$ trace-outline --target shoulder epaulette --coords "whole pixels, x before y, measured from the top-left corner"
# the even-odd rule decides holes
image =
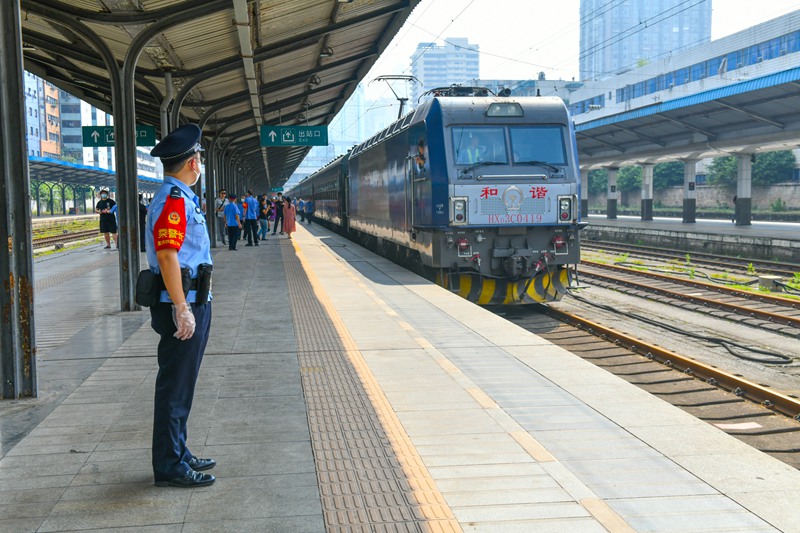
[[[170,191],[170,198],[176,199],[181,198],[182,194],[180,188],[177,186],[173,186]]]

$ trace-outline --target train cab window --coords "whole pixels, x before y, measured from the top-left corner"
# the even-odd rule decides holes
[[[508,163],[508,159],[503,128],[471,126],[469,127],[453,127],[452,132],[455,163],[461,165],[471,165],[479,163],[499,163],[504,164]]]
[[[562,126],[522,126],[518,127],[510,127],[511,144],[514,164],[525,164],[532,161],[538,161],[556,165],[567,165]]]

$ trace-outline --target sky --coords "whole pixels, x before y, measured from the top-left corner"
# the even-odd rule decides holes
[[[364,80],[368,98],[375,98],[387,92],[385,84],[368,82],[379,75],[394,74],[410,74],[410,57],[420,42],[434,42],[441,45],[446,37],[467,37],[469,42],[480,45],[480,76],[484,79],[534,79],[540,71],[549,79],[578,79],[579,31],[579,0],[422,0]],[[800,8],[800,0],[712,0],[712,41]]]

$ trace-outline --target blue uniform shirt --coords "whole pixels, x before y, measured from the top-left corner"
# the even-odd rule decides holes
[[[247,203],[247,209],[245,214],[245,218],[249,220],[251,219],[253,220],[257,219],[257,216],[259,208],[259,203],[255,197],[249,196],[251,197],[246,197],[244,201]]]
[[[184,214],[186,222],[185,236],[182,244],[178,250],[178,258],[181,268],[189,267],[192,279],[197,277],[197,269],[200,264],[213,264],[210,249],[210,242],[205,219],[199,205],[199,199],[187,185],[172,176],[164,176],[164,183],[158,190],[149,205],[147,217],[146,246],[147,261],[151,270],[156,273],[161,273],[157,258],[154,233],[155,225],[161,215],[172,188],[176,186],[180,189],[181,195],[184,200]],[[194,291],[191,291],[187,300],[192,301]],[[162,301],[170,301],[165,299],[162,291]]]
[[[227,226],[234,226],[238,227],[238,223],[236,219],[236,215],[238,215],[241,221],[242,214],[241,210],[238,205],[234,202],[229,202],[223,210]]]

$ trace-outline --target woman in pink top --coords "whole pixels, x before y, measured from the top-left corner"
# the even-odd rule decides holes
[[[296,208],[292,202],[291,198],[286,197],[283,210],[283,231],[287,234],[289,239],[291,239],[291,235],[296,229]]]

